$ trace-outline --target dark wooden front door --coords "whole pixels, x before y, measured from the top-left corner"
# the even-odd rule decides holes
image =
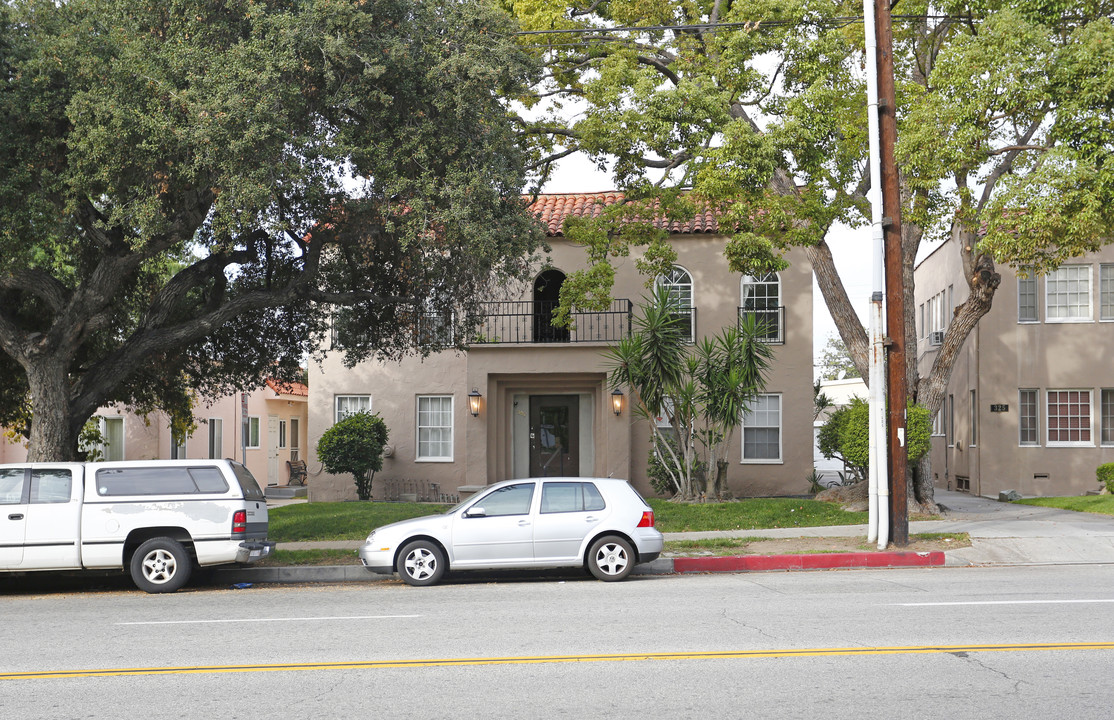
[[[579,397],[574,395],[530,395],[530,477],[579,477]]]

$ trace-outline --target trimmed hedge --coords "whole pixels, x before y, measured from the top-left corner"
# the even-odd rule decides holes
[[[1097,467],[1096,473],[1097,481],[1101,484],[1105,484],[1109,493],[1114,494],[1114,463],[1105,463]]]

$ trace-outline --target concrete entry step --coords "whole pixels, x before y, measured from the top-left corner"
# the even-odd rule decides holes
[[[281,499],[302,498],[307,497],[308,491],[305,486],[268,486],[265,490],[265,497],[269,499]]]

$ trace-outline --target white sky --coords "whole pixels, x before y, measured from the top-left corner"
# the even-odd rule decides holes
[[[868,315],[872,278],[871,268],[872,246],[869,227],[850,229],[843,226],[838,226],[829,233],[828,241],[839,273],[849,296],[859,312],[860,318],[865,323]],[[594,165],[581,155],[575,155],[560,160],[550,180],[542,190],[548,193],[584,193],[606,191],[615,189],[614,184],[607,173],[599,171]],[[827,309],[819,289],[814,280],[813,295],[814,312],[813,316],[814,358],[820,354],[827,342],[828,337],[837,334],[836,327]]]

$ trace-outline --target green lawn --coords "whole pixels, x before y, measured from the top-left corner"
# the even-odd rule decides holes
[[[649,501],[655,512],[658,529],[665,532],[764,529],[859,524],[867,523],[867,512],[844,512],[836,504],[789,498],[765,498],[722,503],[684,504],[655,499]],[[313,541],[362,541],[372,529],[399,520],[442,512],[447,506],[412,503],[335,502],[293,504],[270,509],[268,538],[278,542]]]
[[[268,539],[279,542],[312,541],[362,541],[371,530],[377,527],[405,519],[444,512],[451,506],[412,503],[352,502],[294,503],[269,510]]]
[[[657,528],[663,532],[708,531],[806,527],[864,524],[868,522],[868,512],[845,512],[837,504],[797,498],[761,498],[719,503],[684,504],[655,499],[648,500],[655,511]]]
[[[1075,496],[1036,498],[1019,500],[1016,504],[1022,504],[1071,510],[1076,511],[1110,515],[1114,515],[1114,495],[1092,495],[1090,496]]]

